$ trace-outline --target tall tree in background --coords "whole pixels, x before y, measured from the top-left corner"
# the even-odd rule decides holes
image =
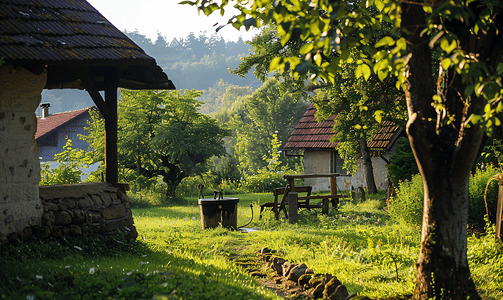
[[[199,174],[207,170],[206,161],[213,156],[222,156],[226,153],[223,144],[223,139],[228,133],[217,125],[215,120],[197,111],[201,103],[194,99],[200,96],[201,92],[193,90],[185,90],[183,95],[178,91],[141,91],[121,90],[121,99],[118,106],[118,145],[119,163],[122,167],[134,170],[140,175],[150,178],[154,178],[160,176],[167,185],[167,191],[166,200],[175,199],[176,188],[183,179],[191,175]],[[93,122],[89,124],[90,134],[86,139],[97,154],[98,158],[102,157],[104,135],[102,130],[103,122],[96,118],[92,118]]]
[[[241,98],[241,100],[233,109],[228,125],[235,135],[236,139],[236,143],[234,147],[235,153],[239,158],[241,168],[248,173],[254,174],[260,169],[264,167],[266,163],[263,159],[264,154],[270,149],[270,144],[274,134],[276,133],[281,145],[285,144],[294,127],[302,116],[307,107],[306,103],[290,94],[283,92],[280,88],[280,82],[275,79],[271,79],[266,82],[250,96]]]
[[[274,58],[269,66],[273,70],[291,70],[293,77],[311,71],[313,80],[319,78],[332,83],[343,62],[348,59],[352,48],[360,49],[365,54],[356,70],[356,77],[370,78],[372,71],[382,80],[393,75],[398,78],[397,87],[404,89],[408,113],[407,132],[424,184],[424,207],[420,254],[417,264],[417,278],[414,299],[480,299],[469,269],[467,257],[467,233],[468,185],[471,168],[478,154],[484,130],[501,123],[495,114],[503,110],[501,65],[503,53],[503,40],[500,35],[503,28],[502,1],[441,0],[416,2],[412,1],[375,0],[351,2],[324,0],[258,0],[252,2],[239,0],[234,6],[242,12],[228,21],[238,28],[275,23],[283,45],[292,40],[301,40],[303,44],[300,50],[301,57]],[[182,2],[197,6],[206,14],[223,9],[229,1],[198,0]],[[373,39],[380,34],[382,20],[390,22],[392,28],[399,32],[400,39],[387,35],[374,44]]]

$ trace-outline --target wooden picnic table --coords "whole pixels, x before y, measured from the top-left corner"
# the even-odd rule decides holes
[[[328,214],[329,206],[329,201],[332,202],[333,208],[337,208],[338,202],[342,195],[337,194],[336,178],[340,175],[337,173],[315,173],[311,174],[300,174],[284,175],[284,178],[289,182],[285,188],[278,188],[274,190],[274,195],[275,197],[274,202],[269,202],[261,205],[261,214],[265,207],[271,207],[276,219],[279,219],[279,212],[283,211],[287,219],[289,217],[285,207],[287,204],[288,194],[292,192],[303,193],[307,193],[307,195],[297,197],[297,208],[305,208],[309,209],[316,208],[321,208],[323,214]],[[295,186],[295,179],[302,178],[324,178],[330,178],[330,194],[324,195],[311,195],[312,187],[310,186]],[[311,204],[309,200],[316,200],[321,199],[323,203]],[[277,201],[280,195],[283,195],[281,202]]]

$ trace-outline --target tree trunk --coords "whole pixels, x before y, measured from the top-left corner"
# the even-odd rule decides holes
[[[423,180],[424,192],[424,207],[420,253],[417,265],[417,280],[413,299],[480,299],[471,276],[467,259],[467,234],[468,186],[470,171],[481,143],[482,132],[477,126],[465,127],[464,121],[472,113],[483,114],[484,101],[473,97],[469,106],[460,99],[460,93],[464,88],[461,77],[451,73],[448,89],[439,93],[444,97],[443,103],[450,115],[456,118],[452,125],[447,126],[441,111],[436,111],[431,104],[433,97],[436,93],[432,67],[433,63],[427,34],[421,35],[425,21],[425,13],[421,6],[402,2],[402,27],[409,30],[408,42],[410,54],[408,63],[409,71],[405,91],[409,119],[407,125],[407,132],[416,161]]]
[[[369,194],[375,194],[378,192],[377,189],[375,182],[372,163],[366,140],[359,137],[358,141],[360,148],[362,156],[363,163],[365,170],[365,176],[367,188]]]

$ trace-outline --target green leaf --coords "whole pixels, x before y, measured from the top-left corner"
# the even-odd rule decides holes
[[[452,62],[450,58],[447,58],[443,59],[441,63],[443,68],[446,70],[449,68]]]
[[[451,43],[449,43],[448,39],[444,37],[444,38],[441,39],[440,45],[441,49],[445,51],[448,54],[452,52],[457,46],[457,41],[453,39]]]
[[[357,78],[360,78],[362,75],[367,82],[370,77],[371,73],[371,71],[370,67],[366,64],[360,64],[356,69],[355,73]]]
[[[378,41],[375,45],[376,48],[384,46],[391,46],[395,44],[395,42],[393,38],[389,36],[386,36],[384,37]]]
[[[375,0],[375,4],[378,10],[381,11],[384,9],[385,5],[383,1],[379,0]]]
[[[382,121],[382,118],[384,114],[384,111],[380,110],[376,110],[374,114],[375,120],[379,123],[383,122]]]
[[[269,71],[272,72],[276,70],[281,69],[284,65],[284,64],[281,57],[275,57],[270,61]]]
[[[488,100],[492,100],[496,98],[500,94],[501,86],[495,82],[491,82],[487,84],[486,84],[482,91],[484,97]]]
[[[304,55],[308,53],[313,49],[314,45],[313,43],[307,43],[305,44],[300,48],[299,53],[302,55]]]

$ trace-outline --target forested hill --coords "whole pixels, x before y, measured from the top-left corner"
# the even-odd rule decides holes
[[[236,69],[240,62],[240,57],[247,55],[252,47],[240,39],[236,42],[231,41],[227,42],[220,37],[213,35],[208,37],[204,31],[197,36],[192,33],[184,38],[178,38],[168,41],[159,34],[156,41],[152,41],[137,31],[124,33],[141,47],[148,54],[156,59],[157,63],[166,73],[173,82],[178,90],[193,89],[208,91],[212,88],[216,89],[221,80],[229,84],[243,86],[249,86],[255,89],[261,86],[261,82],[251,73],[244,78],[231,74],[228,69]],[[95,105],[87,92],[78,90],[44,90],[41,101],[51,103],[50,112],[54,113],[74,110]]]

